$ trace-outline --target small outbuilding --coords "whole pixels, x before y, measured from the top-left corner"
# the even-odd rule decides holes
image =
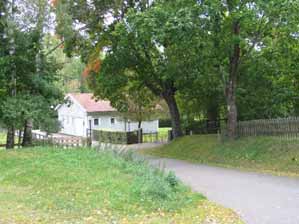
[[[64,103],[57,106],[58,118],[60,122],[61,126],[61,133],[70,135],[86,137],[88,134],[88,130],[100,130],[122,132],[134,131],[138,129],[138,122],[131,121],[125,118],[124,114],[120,113],[116,109],[112,107],[110,101],[100,100],[95,100],[93,94],[87,93],[71,93],[66,95]],[[142,121],[141,127],[144,133],[157,133],[159,126],[159,120],[152,120],[150,121]]]

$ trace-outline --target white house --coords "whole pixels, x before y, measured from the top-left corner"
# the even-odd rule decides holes
[[[86,93],[71,93],[66,95],[65,99],[65,103],[58,105],[56,109],[58,113],[58,118],[60,122],[61,126],[61,133],[70,135],[87,137],[87,129],[93,129],[115,131],[125,132],[126,131],[133,131],[138,129],[138,123],[125,119],[116,109],[112,107],[109,101],[99,100],[98,102],[94,99],[92,94]],[[143,121],[141,127],[144,133],[149,133],[158,132],[159,122],[157,119],[152,121]]]

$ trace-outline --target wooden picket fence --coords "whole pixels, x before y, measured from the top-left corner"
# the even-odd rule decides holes
[[[61,136],[57,137],[52,135],[47,136],[39,134],[33,133],[32,134],[32,138],[35,145],[49,145],[57,147],[67,147],[65,148],[81,147],[88,146],[89,144],[89,142],[87,138],[72,136]]]
[[[237,129],[237,133],[239,137],[256,136],[277,136],[285,138],[298,138],[299,136],[299,117],[287,117],[289,118],[267,119],[258,120],[244,121],[238,122]]]
[[[52,134],[48,135],[32,132],[32,137],[33,145],[38,146],[42,145],[43,146],[50,146],[66,148],[83,147],[89,146],[92,144],[91,143],[90,139],[82,137],[75,136],[59,135]],[[16,131],[15,136],[16,137],[15,141],[16,147],[21,147],[21,145],[23,133],[19,133],[18,131]],[[4,148],[5,146],[5,142],[3,142],[3,138],[1,143],[0,141],[0,148]],[[21,138],[20,139],[16,139],[19,138],[19,134],[20,134]]]

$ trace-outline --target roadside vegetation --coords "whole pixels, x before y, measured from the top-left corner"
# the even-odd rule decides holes
[[[1,132],[0,130],[0,150],[5,148],[6,141],[7,135],[5,132]],[[18,143],[18,138],[16,135],[14,138],[15,146],[15,148]]]
[[[150,154],[148,155],[185,160],[196,163],[216,165],[220,166],[237,168],[255,171],[271,173],[279,175],[299,176],[299,140],[295,139],[291,140],[272,137],[251,137],[243,138],[233,141],[221,142],[217,135],[195,135],[193,136],[188,136],[175,140],[169,144],[155,149],[145,150],[141,153]]]
[[[163,136],[164,137],[168,137],[168,131],[171,130],[171,127],[162,127],[164,128],[159,128],[159,135]]]
[[[5,144],[6,140],[6,133],[0,132],[0,145]]]
[[[170,128],[164,127],[166,128],[160,128],[159,127],[158,132],[156,136],[155,133],[148,134],[144,134],[143,137],[143,142],[154,142],[158,140],[159,141],[163,141],[161,142],[165,141],[165,143],[168,139],[168,131],[172,129]]]
[[[36,148],[7,151],[0,151],[0,205],[1,223],[127,223],[185,223],[218,223],[229,224],[242,223],[232,211],[215,205],[210,202],[201,195],[193,192],[179,181],[172,173],[166,174],[157,169],[150,168],[142,161],[134,159],[131,154],[116,155],[110,152],[98,152],[84,149],[72,150],[65,150],[49,148]]]

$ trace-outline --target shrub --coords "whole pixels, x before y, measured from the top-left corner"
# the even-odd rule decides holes
[[[170,186],[174,187],[178,186],[179,183],[177,178],[174,173],[175,172],[169,172],[167,176],[166,175],[166,180],[170,185]]]
[[[94,141],[98,141],[103,143],[122,144],[131,144],[138,143],[138,139],[137,132],[117,132],[107,131],[97,130],[93,130],[93,139]]]
[[[129,152],[124,153],[118,153],[114,155],[118,158],[123,161],[120,165],[121,165],[123,171],[128,173],[133,174],[134,178],[132,182],[132,186],[131,191],[133,197],[147,204],[152,204],[153,207],[159,207],[163,209],[169,210],[173,210],[178,209],[186,205],[192,201],[192,197],[188,198],[188,193],[191,190],[179,182],[179,181],[173,172],[166,173],[162,170],[158,168],[151,167],[143,158],[137,157],[133,153]],[[200,198],[204,198],[201,195]]]

